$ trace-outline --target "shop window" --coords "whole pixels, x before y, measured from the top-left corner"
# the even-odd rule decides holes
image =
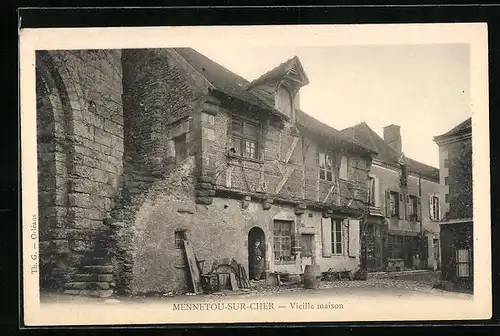
[[[391,259],[403,259],[404,257],[403,247],[404,243],[404,236],[398,235],[388,235],[388,258]]]

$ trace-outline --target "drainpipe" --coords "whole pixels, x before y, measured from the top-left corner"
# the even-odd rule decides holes
[[[422,207],[423,203],[422,198],[422,192],[421,181],[422,175],[423,174],[419,173],[419,191],[418,189],[420,204],[420,211],[419,216],[420,232],[421,240],[420,244],[421,246],[420,252],[420,256],[422,256],[424,251],[424,246],[423,227],[423,216]]]

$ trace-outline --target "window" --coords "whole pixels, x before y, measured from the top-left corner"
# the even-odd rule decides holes
[[[409,213],[409,219],[414,219],[415,221],[418,217],[418,197],[413,195],[410,195],[409,198],[409,204],[408,209]]]
[[[183,240],[187,239],[186,238],[186,233],[185,235],[186,230],[182,229],[176,229],[174,233],[174,238],[175,248],[183,248],[184,246]]]
[[[249,158],[258,159],[258,127],[254,124],[249,123],[238,119],[233,119],[231,133],[232,133],[231,140],[231,147],[232,153],[241,156]]]
[[[376,206],[375,198],[376,194],[376,187],[375,178],[373,177],[369,177],[368,190],[368,201],[369,205],[374,206]]]
[[[443,166],[443,168],[448,168],[449,164],[449,159],[444,159]]]
[[[449,178],[448,177],[444,177],[444,183],[445,185],[449,185]]]
[[[440,216],[440,210],[439,197],[434,195],[431,195],[429,201],[430,218],[433,220],[439,220]]]
[[[187,134],[182,135],[174,138],[175,152],[175,157],[176,163],[178,163],[184,160],[187,156],[186,135]]]
[[[391,259],[403,259],[404,257],[404,252],[403,248],[404,242],[404,236],[398,235],[388,235],[388,258]]]
[[[457,277],[470,277],[472,274],[472,259],[471,250],[469,249],[458,249],[456,252],[456,259],[457,265],[456,272]]]
[[[339,177],[342,179],[347,180],[348,178],[348,169],[349,161],[347,157],[346,156],[342,156],[341,160],[341,164],[339,172]]]
[[[292,222],[286,221],[274,221],[274,238],[273,242],[275,263],[288,263],[292,262],[292,243],[291,245],[292,237]]]
[[[288,90],[282,85],[279,87],[277,91],[276,102],[276,108],[281,112],[287,116],[291,118],[293,109],[291,96]]]
[[[445,203],[449,203],[449,194],[445,194]]]
[[[343,253],[343,235],[342,224],[342,220],[336,220],[332,219],[332,240],[331,238],[332,244],[332,252],[335,256],[335,254],[340,255]]]
[[[393,217],[398,217],[399,215],[399,193],[390,191],[390,204],[389,202],[390,209],[390,216]]]
[[[334,155],[323,152],[319,152],[319,178],[323,180],[332,181],[333,181],[333,164],[332,160]]]

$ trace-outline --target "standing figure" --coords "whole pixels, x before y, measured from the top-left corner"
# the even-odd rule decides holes
[[[253,251],[253,272],[254,280],[260,280],[264,269],[264,261],[262,247],[261,243],[258,239],[257,241],[256,239],[255,244]]]

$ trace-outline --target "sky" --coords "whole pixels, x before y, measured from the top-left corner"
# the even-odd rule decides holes
[[[310,83],[300,90],[300,104],[302,110],[321,121],[340,130],[364,121],[383,138],[383,127],[392,124],[401,125],[403,151],[406,156],[435,167],[439,167],[438,146],[433,142],[433,137],[444,133],[471,116],[470,103],[470,75],[469,46],[465,44],[418,44],[420,45],[352,46],[285,47],[264,47],[239,48],[235,50],[228,48],[195,48],[200,52],[225,67],[250,81],[290,58],[298,56],[309,79]]]

